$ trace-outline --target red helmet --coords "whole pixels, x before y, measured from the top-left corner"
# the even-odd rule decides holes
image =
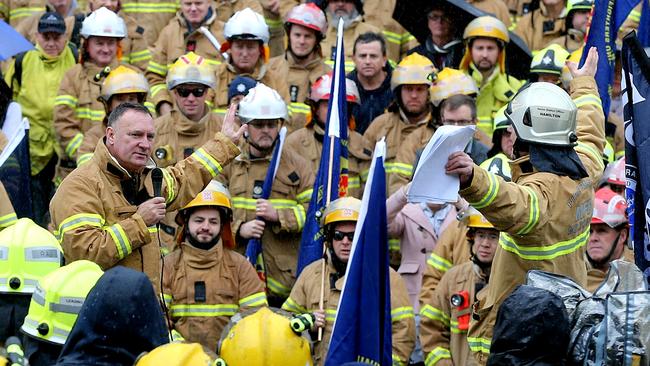
[[[618,160],[610,164],[607,170],[607,182],[611,184],[626,186],[625,167],[625,157],[623,157]]]
[[[285,23],[288,27],[291,24],[297,24],[316,31],[320,33],[321,38],[324,38],[327,32],[328,24],[324,13],[318,6],[313,3],[307,3],[305,4],[301,4],[291,9],[288,14]]]
[[[612,228],[615,228],[628,222],[626,211],[627,205],[624,198],[607,187],[604,187],[595,192],[595,196],[591,224],[605,224]]]
[[[309,99],[315,102],[322,100],[329,100],[332,80],[332,72],[330,72],[318,78],[311,88]],[[351,80],[346,78],[346,101],[353,103],[360,104],[360,96],[356,84]]]

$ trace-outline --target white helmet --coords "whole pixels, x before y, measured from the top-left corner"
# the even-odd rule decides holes
[[[273,89],[259,82],[254,88],[250,89],[249,93],[240,101],[238,115],[243,122],[248,123],[253,120],[258,119],[279,119],[288,120],[287,108],[286,104],[277,92]]]
[[[553,84],[544,82],[536,82],[523,86],[508,105],[505,112],[506,118],[511,121],[519,138],[524,141],[541,144],[560,146],[574,146],[577,140],[576,126],[577,107],[569,95],[561,88]]]
[[[127,36],[127,32],[124,20],[115,13],[105,7],[101,7],[93,12],[84,19],[80,33],[82,37],[86,38],[86,39],[92,36],[105,37],[124,38]]]
[[[263,16],[249,8],[244,9],[236,12],[226,23],[224,29],[224,36],[229,41],[236,39],[258,40],[266,44],[268,43],[270,38],[269,29],[265,21]]]

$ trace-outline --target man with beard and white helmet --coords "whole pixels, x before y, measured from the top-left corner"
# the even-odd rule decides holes
[[[249,239],[261,239],[263,264],[258,259],[258,271],[264,271],[269,295],[269,304],[280,305],[288,295],[295,280],[300,234],[306,218],[307,206],[311,198],[314,175],[310,164],[301,157],[301,153],[285,145],[282,152],[269,199],[260,198],[274,148],[277,143],[281,126],[288,120],[286,105],[277,92],[260,82],[240,101],[238,114],[241,122],[248,125],[245,141],[240,145],[241,155],[230,164],[217,179],[223,182],[232,194],[234,217],[232,228],[239,250],[245,250]]]
[[[292,117],[288,132],[299,129],[306,124],[311,114],[310,107],[306,104],[311,85],[321,76],[330,70],[323,60],[321,47],[321,43],[327,30],[327,21],[323,12],[314,3],[300,4],[290,10],[285,22],[285,29],[288,36],[287,48],[284,55],[273,57],[269,63],[269,68],[279,79],[286,80],[290,101],[289,107]]]

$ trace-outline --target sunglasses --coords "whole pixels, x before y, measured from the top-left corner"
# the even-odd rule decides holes
[[[344,232],[336,230],[335,230],[333,235],[333,239],[337,241],[341,241],[346,237],[350,240],[348,241],[353,241],[354,234],[354,230],[353,232]]]
[[[195,96],[196,97],[201,97],[205,94],[206,90],[206,88],[198,88],[192,89],[180,88],[176,88],[176,93],[177,91],[178,95],[184,98],[188,97],[191,94]]]

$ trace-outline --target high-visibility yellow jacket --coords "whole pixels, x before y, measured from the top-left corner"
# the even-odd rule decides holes
[[[200,249],[184,242],[169,255],[163,258],[163,297],[168,308],[173,326],[187,342],[198,342],[208,349],[216,350],[222,331],[228,323],[230,318],[238,312],[267,305],[264,287],[253,267],[242,255],[224,247],[221,241],[209,250]]]
[[[95,262],[105,270],[117,265],[121,265],[142,271],[148,276],[157,290],[160,286],[160,249],[155,226],[148,227],[137,212],[138,205],[152,197],[151,168],[145,168],[143,172],[133,175],[122,168],[110,154],[104,142],[100,140],[91,160],[73,171],[60,185],[50,204],[50,211],[56,236],[63,245],[67,263],[82,258]],[[168,211],[176,210],[184,206],[197,196],[212,179],[216,179],[225,165],[239,154],[239,149],[223,134],[217,133],[214,137],[186,159],[173,166],[163,168],[162,196],[166,199]]]
[[[475,166],[471,184],[460,191],[460,195],[481,212],[501,233],[491,272],[490,286],[479,294],[479,301],[468,335],[469,346],[483,365],[489,352],[493,328],[499,306],[518,284],[524,284],[526,272],[533,269],[543,270],[570,277],[583,287],[587,282],[585,258],[585,247],[588,241],[593,202],[593,190],[599,180],[603,170],[602,153],[605,141],[603,109],[594,78],[584,76],[573,79],[571,83],[571,96],[578,107],[577,126],[578,145],[574,148],[588,174],[586,178],[578,180],[545,172],[536,171],[523,173],[521,165],[529,161],[528,155],[512,162],[512,182],[505,182],[502,178]]]
[[[415,326],[413,309],[410,303],[405,284],[399,274],[390,268],[389,275],[391,298],[392,338],[392,351],[393,365],[407,365],[415,343]],[[282,306],[283,309],[294,313],[307,313],[319,309],[323,258],[305,267],[293,288],[289,297]],[[332,331],[345,278],[341,275],[331,287],[330,274],[337,273],[329,259],[325,267],[325,283],[323,308],[325,309],[326,321],[322,341],[315,343],[314,358],[315,365],[323,365],[327,352]]]

